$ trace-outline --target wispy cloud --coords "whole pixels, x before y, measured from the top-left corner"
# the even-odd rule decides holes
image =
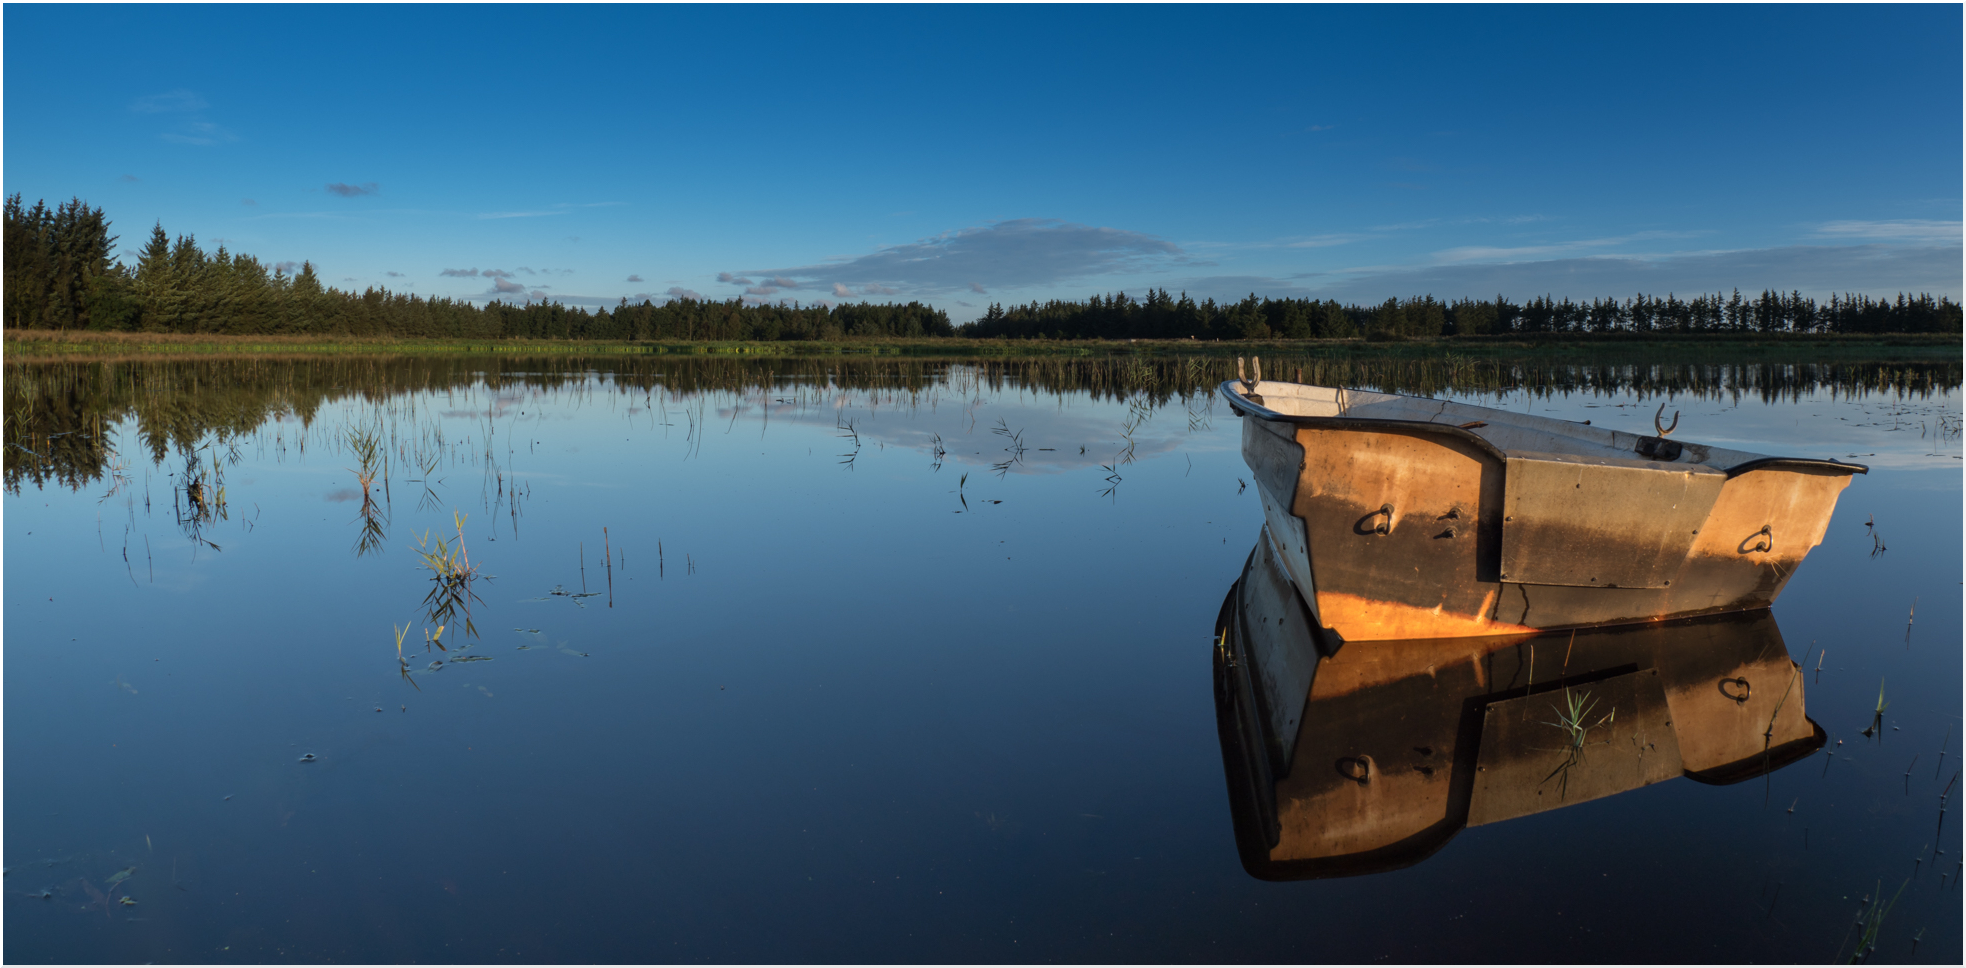
[[[967,285],[970,291],[979,294],[987,294],[988,290],[982,284],[975,282],[971,282]]]
[[[1843,220],[1826,222],[1819,226],[1814,234],[1818,237],[1831,238],[1892,240],[1958,243],[1962,237],[1962,223],[1958,221],[1901,219],[1897,220]]]
[[[177,130],[160,133],[160,139],[175,143],[204,146],[237,140],[236,136],[214,123],[207,121],[194,120],[181,123]]]
[[[1284,244],[1286,248],[1312,248],[1338,246],[1357,241],[1362,237],[1355,235],[1328,234],[1313,236]]]
[[[440,271],[439,275],[445,277],[476,277],[480,275],[479,270],[475,268],[467,269],[458,269],[446,268]]]
[[[679,299],[687,299],[699,301],[705,301],[707,297],[696,291],[678,286],[673,286],[666,291],[666,295]]]
[[[392,278],[403,278],[406,274],[395,271],[385,271],[385,276]]]
[[[379,185],[374,182],[355,184],[335,182],[326,184],[324,190],[332,194],[342,197],[356,197],[374,195],[379,193]]]
[[[137,183],[141,181],[141,179],[131,174],[124,174],[117,180],[127,183]]]
[[[258,203],[255,199],[249,198],[241,198],[241,204],[248,207],[257,207]]]
[[[717,282],[736,285],[750,285],[755,281],[746,277],[739,276],[729,272],[720,272],[717,276]]]
[[[625,281],[639,283],[645,280],[638,274],[632,274],[627,276]]]
[[[1474,262],[1504,262],[1606,249],[1636,242],[1691,238],[1698,234],[1689,232],[1647,231],[1620,236],[1553,242],[1519,246],[1461,246],[1433,252],[1434,260],[1445,263]]]
[[[490,293],[497,294],[509,294],[526,292],[528,287],[505,278],[495,278]]]
[[[1005,221],[947,233],[832,263],[748,271],[770,277],[777,288],[828,291],[843,298],[855,294],[896,295],[905,292],[920,294],[975,291],[980,288],[1013,289],[1106,274],[1144,272],[1175,265],[1196,264],[1178,245],[1145,233],[1071,223],[1055,219],[1028,218]],[[720,282],[749,282],[731,273],[723,273]]]
[[[130,110],[140,113],[154,114],[173,113],[190,113],[204,110],[209,106],[204,99],[192,91],[181,89],[168,91],[138,98],[130,104]]]
[[[587,203],[556,203],[544,209],[534,209],[499,211],[478,213],[475,217],[479,219],[499,219],[543,217],[568,214],[577,209],[586,209],[616,207],[622,206],[627,203],[616,201]],[[569,241],[578,241],[578,236],[569,237]]]
[[[1771,289],[1796,290],[1818,298],[1837,291],[1870,293],[1925,292],[1958,298],[1962,288],[1962,249],[1958,244],[1924,246],[1872,244],[1801,246],[1740,250],[1671,253],[1655,256],[1608,255],[1418,266],[1360,267],[1326,276],[1315,287],[1294,279],[1261,280],[1253,277],[1208,277],[1185,280],[1185,286],[1198,297],[1236,298],[1251,291],[1276,296],[1290,295],[1374,303],[1393,296],[1431,294],[1441,298],[1491,298],[1498,292],[1520,300],[1543,294],[1581,299],[1619,294]]]
[[[237,140],[235,135],[201,115],[210,106],[200,95],[185,89],[177,89],[136,98],[129,106],[130,111],[139,114],[165,116],[178,116],[171,129],[158,134],[159,139],[174,143],[204,146]]]

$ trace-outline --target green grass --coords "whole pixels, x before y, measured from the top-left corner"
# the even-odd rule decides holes
[[[1359,359],[1432,359],[1451,356],[1548,360],[1707,362],[1723,360],[1809,362],[1960,359],[1960,338],[1941,334],[1859,335],[1793,334],[1520,334],[1450,337],[1383,342],[1358,339],[1200,342],[1192,340],[1028,340],[948,338],[879,338],[826,341],[657,341],[472,339],[330,336],[252,336],[34,331],[7,331],[5,354],[25,358],[386,354],[653,355],[784,357],[885,356],[953,359],[1135,356],[1224,357],[1247,355]]]

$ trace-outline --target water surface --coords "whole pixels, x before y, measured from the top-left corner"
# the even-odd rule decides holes
[[[1210,628],[1262,525],[1233,416],[1208,394],[1226,361],[960,363],[878,360],[341,358],[9,365],[5,511],[6,951],[8,961],[1823,961],[1850,953],[1863,898],[1897,895],[1876,939],[1877,960],[1960,960],[1958,811],[1959,785],[1961,506],[1959,367],[1350,368],[1305,378],[1425,393],[1643,431],[1660,401],[1684,412],[1677,437],[1752,450],[1868,463],[1774,611],[1782,639],[1810,672],[1807,713],[1830,735],[1825,750],[1762,781],[1710,787],[1682,779],[1462,832],[1426,861],[1390,873],[1278,884],[1252,878],[1239,863],[1212,691]],[[465,612],[432,617],[420,547],[444,538],[478,569]],[[362,436],[378,442],[367,503],[360,480]],[[1881,683],[1888,703],[1881,731],[1866,739]]]

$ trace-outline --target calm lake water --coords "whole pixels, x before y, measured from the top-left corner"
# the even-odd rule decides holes
[[[1766,779],[1714,787],[1683,779],[1461,832],[1430,858],[1387,874],[1281,883],[1255,879],[1239,863],[1212,687],[1211,624],[1258,537],[1262,511],[1239,451],[1240,422],[1210,392],[1226,361],[974,363],[824,359],[416,358],[8,364],[5,517],[5,952],[8,962],[641,961],[1823,961],[1850,956],[1867,899],[1895,899],[1875,936],[1875,961],[1961,960],[1961,468],[1959,366],[1719,367],[1586,370],[1311,366],[1304,379],[1449,396],[1639,432],[1662,399],[1683,413],[1677,437],[1756,451],[1868,463],[1773,612],[1829,745]],[[454,613],[432,615],[422,538],[466,556],[478,575]]]

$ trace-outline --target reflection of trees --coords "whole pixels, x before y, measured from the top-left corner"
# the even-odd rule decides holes
[[[901,404],[935,392],[958,395],[1027,390],[1134,402],[1154,410],[1178,401],[1189,407],[1191,424],[1218,383],[1234,375],[1234,359],[1212,355],[992,358],[800,357],[646,353],[581,355],[342,355],[122,360],[9,361],[6,366],[4,482],[10,490],[53,483],[74,490],[101,478],[112,457],[101,428],[129,418],[154,462],[210,444],[233,446],[279,415],[309,427],[324,405],[355,398],[379,403],[397,394],[482,387],[496,394],[597,386],[632,398],[710,392],[750,393],[799,387],[889,393]],[[1526,391],[1543,396],[1624,392],[1781,400],[1828,388],[1842,394],[1886,393],[1924,395],[1960,386],[1961,361],[1793,363],[1570,363],[1533,358],[1402,355],[1350,355],[1353,349],[1312,348],[1319,355],[1282,353],[1264,358],[1267,372],[1304,382],[1416,394]]]

